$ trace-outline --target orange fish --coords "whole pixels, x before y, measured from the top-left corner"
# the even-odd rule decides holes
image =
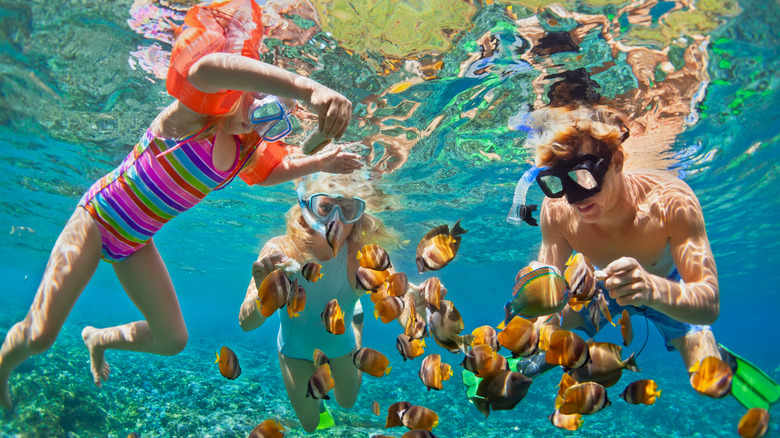
[[[429,392],[432,389],[439,390],[443,388],[442,381],[449,380],[453,373],[450,365],[441,362],[441,356],[438,354],[430,354],[423,360],[418,374],[421,380],[428,389]]]
[[[328,357],[320,350],[315,348],[313,356],[313,361],[315,368],[317,368],[326,363],[330,363]]]
[[[440,302],[446,294],[446,289],[443,288],[440,280],[436,277],[433,277],[426,280],[422,283],[420,285],[423,297],[427,303],[437,309],[440,309]]]
[[[481,380],[477,389],[476,396],[469,399],[477,408],[487,418],[491,410],[511,410],[525,397],[532,382],[532,380],[521,373],[505,370],[492,373]]]
[[[384,282],[377,288],[373,290],[367,290],[367,295],[368,293],[371,300],[374,305],[381,300],[389,296],[388,291],[388,283]],[[362,287],[357,287],[360,289]]]
[[[338,251],[342,246],[347,237],[344,231],[344,225],[338,220],[332,220],[326,224],[326,232],[325,234],[326,240],[330,247],[332,248],[334,256],[337,256]]]
[[[558,390],[555,402],[556,410],[563,404],[563,397],[565,392],[568,388],[577,384],[578,383],[571,375],[567,373],[563,373],[561,380],[558,385]]]
[[[377,416],[381,415],[381,410],[378,401],[374,400],[372,403],[372,413]]]
[[[332,299],[326,306],[321,315],[321,319],[327,332],[337,335],[345,334],[344,312],[338,304],[337,299]]]
[[[376,319],[380,319],[384,323],[388,323],[398,318],[404,312],[404,302],[401,298],[393,296],[389,296],[379,301],[375,304],[374,315]]]
[[[632,342],[633,338],[633,332],[631,320],[628,311],[624,309],[618,322],[620,326],[623,339],[623,345],[628,346]]]
[[[305,263],[301,269],[301,273],[306,280],[310,282],[316,282],[324,275],[320,272],[321,268],[321,265],[317,263],[312,261],[312,262]]]
[[[497,340],[500,345],[510,350],[513,357],[528,356],[536,352],[539,340],[539,335],[532,323],[516,315],[497,335]]]
[[[255,427],[250,433],[249,438],[284,438],[284,429],[282,425],[275,420],[271,419],[267,419]]]
[[[550,338],[550,345],[545,355],[545,359],[548,364],[559,365],[568,369],[575,369],[586,365],[590,359],[589,352],[589,346],[580,336],[573,332],[566,330],[558,330],[553,333]],[[561,412],[568,415],[568,412]]]
[[[559,428],[571,431],[575,431],[582,425],[584,421],[581,414],[573,414],[571,415],[561,414],[557,408],[548,418],[552,423],[555,426]]]
[[[386,291],[388,296],[394,296],[401,297],[407,294],[409,286],[407,275],[405,273],[397,272],[396,273],[389,275],[386,280]]]
[[[356,277],[356,285],[358,289],[370,291],[376,290],[386,281],[390,274],[388,270],[380,271],[365,268],[361,266],[357,268]]]
[[[588,354],[590,361],[586,365],[572,371],[572,377],[579,382],[595,382],[600,384],[605,387],[612,387],[620,378],[624,369],[635,372],[641,372],[635,360],[635,355],[633,352],[628,359],[622,361],[622,347],[615,344],[603,342],[588,342]]]
[[[423,339],[412,339],[405,335],[402,334],[397,337],[396,346],[397,349],[405,361],[408,359],[412,359],[418,357],[424,353],[424,347],[426,347],[425,343]]]
[[[290,291],[291,283],[282,268],[278,268],[265,277],[258,288],[258,297],[256,300],[256,304],[259,311],[266,318],[271,316],[274,312],[282,307],[286,304]]]
[[[562,329],[559,326],[550,324],[543,324],[540,330],[539,338],[538,349],[542,351],[547,351],[549,348],[551,335],[555,332]]]
[[[296,277],[290,288],[287,304],[287,314],[291,318],[300,316],[300,312],[304,310],[306,302],[306,293],[304,288],[298,284],[298,280]]]
[[[513,291],[513,298],[505,304],[505,322],[510,321],[514,316],[518,315],[528,318],[550,315],[561,312],[569,300],[571,293],[564,277],[560,275],[554,267],[548,266],[542,266],[522,275],[516,282]]]
[[[383,271],[389,268],[391,264],[388,254],[381,246],[374,244],[363,245],[362,249],[357,252],[357,259],[360,266],[366,268],[379,271]]]
[[[306,397],[317,399],[330,399],[328,392],[334,388],[335,384],[331,374],[330,364],[326,363],[318,367],[310,378],[308,382]]]
[[[424,320],[417,313],[413,298],[409,295],[403,297],[404,305],[404,310],[399,319],[399,321],[403,327],[405,335],[412,339],[418,339],[427,336],[427,326]]]
[[[497,333],[495,329],[491,326],[487,325],[483,325],[473,330],[472,334],[474,338],[471,344],[472,347],[476,347],[478,345],[489,345],[494,351],[498,351],[500,349],[500,345],[497,338]]]
[[[232,380],[237,378],[241,374],[241,370],[237,356],[230,348],[223,346],[220,351],[220,353],[216,353],[216,358],[215,363],[218,363],[220,373],[225,377]]]
[[[730,392],[733,373],[730,367],[718,357],[710,356],[693,365],[689,371],[692,375],[690,377],[691,386],[698,392],[713,398],[721,398]]]
[[[632,382],[628,385],[620,395],[626,402],[633,404],[640,404],[651,405],[655,403],[656,398],[660,396],[661,391],[657,389],[657,384],[655,381],[647,379],[643,379]]]
[[[500,362],[494,365],[494,362],[499,362],[499,355],[488,345],[482,344],[471,349],[466,355],[460,365],[467,370],[471,371],[478,377],[482,377],[494,371],[497,371],[496,366],[500,366]]]
[[[429,431],[437,426],[439,421],[439,417],[434,411],[422,406],[412,405],[398,413],[401,419],[403,425],[410,429],[423,429]]]
[[[350,354],[352,358],[353,363],[357,369],[375,377],[381,377],[388,374],[392,367],[389,366],[389,360],[380,352],[371,348],[363,347]]]
[[[457,253],[461,242],[461,235],[469,231],[462,228],[459,219],[453,226],[451,231],[448,225],[440,225],[429,231],[423,238],[418,245],[416,253],[416,263],[419,273],[430,271],[438,270],[450,263]]]
[[[574,385],[570,387],[565,391],[562,404],[559,408],[560,413],[567,415],[579,414],[588,415],[593,414],[601,410],[605,407],[611,404],[607,396],[607,391],[602,385],[592,382],[587,382]]]
[[[763,436],[766,434],[770,417],[768,411],[762,408],[755,407],[748,410],[739,421],[738,428],[738,434],[743,438],[758,438]]]
[[[571,291],[572,297],[580,301],[586,301],[592,299],[597,290],[594,275],[594,268],[585,256],[581,253],[577,253],[571,258],[565,271],[564,276],[568,284]]]
[[[403,425],[399,413],[404,410],[411,406],[411,404],[405,401],[401,401],[393,404],[388,408],[388,415],[386,421],[385,428],[397,427]]]

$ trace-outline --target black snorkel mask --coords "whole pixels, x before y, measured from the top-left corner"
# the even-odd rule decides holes
[[[554,198],[559,198],[565,195],[569,204],[574,204],[582,201],[600,192],[604,178],[611,161],[611,154],[603,158],[588,154],[557,163],[553,166],[541,170],[536,177],[536,182],[547,197]]]

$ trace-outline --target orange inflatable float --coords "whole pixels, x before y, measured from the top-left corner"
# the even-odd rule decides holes
[[[261,8],[252,0],[228,0],[204,5],[195,5],[185,16],[183,29],[174,42],[166,83],[167,92],[192,110],[202,114],[218,115],[227,113],[242,95],[242,91],[226,90],[215,93],[204,93],[190,84],[187,78],[190,67],[204,55],[218,52],[238,54],[259,60],[258,45],[264,33]]]

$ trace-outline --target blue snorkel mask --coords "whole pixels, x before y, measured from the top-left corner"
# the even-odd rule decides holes
[[[249,108],[247,117],[252,127],[263,140],[270,142],[277,141],[291,133],[292,129],[292,124],[285,107],[277,96],[250,93],[256,100]]]
[[[302,182],[298,184],[297,193],[299,204],[303,218],[311,228],[324,237],[326,234],[326,227],[329,222],[336,220],[340,221],[345,225],[357,222],[362,216],[365,211],[365,201],[356,197],[346,197],[322,193],[317,193],[312,195],[306,199],[305,192],[305,186]]]

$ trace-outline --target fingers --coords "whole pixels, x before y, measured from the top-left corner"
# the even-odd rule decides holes
[[[603,271],[609,275],[614,275],[626,271],[634,269],[639,266],[637,261],[633,258],[629,257],[621,257],[608,265]]]
[[[334,96],[331,97],[330,101],[320,107],[318,113],[319,128],[321,133],[329,137],[338,139],[342,137],[347,128],[352,115],[352,103],[343,96],[334,92]]]

